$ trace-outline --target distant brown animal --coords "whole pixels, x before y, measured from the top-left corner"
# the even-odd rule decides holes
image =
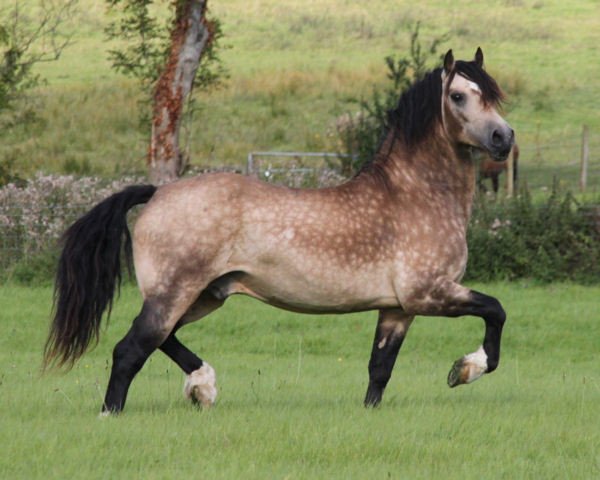
[[[491,179],[493,191],[497,193],[499,189],[499,177],[502,172],[508,169],[508,159],[504,161],[498,161],[488,156],[486,156],[480,161],[478,173],[478,186],[481,191],[485,191],[487,190],[484,184],[484,179]],[[518,161],[520,153],[517,142],[512,147],[513,163],[513,184],[515,188],[517,187],[518,177]]]
[[[340,186],[321,189],[298,189],[276,186],[236,174],[208,174],[162,186],[133,186],[104,200],[67,230],[57,276],[55,314],[46,348],[46,363],[72,364],[98,336],[103,311],[110,306],[120,275],[120,255],[123,236],[130,243],[125,213],[134,205],[147,202],[137,221],[133,236],[133,258],[144,305],[128,333],[114,348],[112,368],[102,411],[107,414],[122,411],[131,381],[156,348],[164,352],[187,374],[185,395],[204,405],[212,405],[216,396],[214,369],[181,344],[175,335],[178,329],[213,312],[233,294],[245,294],[289,311],[317,313],[379,310],[379,316],[369,364],[369,383],[364,403],[369,407],[380,403],[400,348],[415,315],[459,317],[465,315],[477,315],[485,321],[485,334],[480,348],[455,362],[447,379],[451,387],[473,381],[497,368],[505,313],[498,300],[460,285],[467,261],[466,233],[474,194],[476,170],[472,152],[482,149],[498,161],[506,160],[514,140],[514,132],[496,110],[503,97],[497,83],[483,70],[483,54],[479,48],[473,61],[455,61],[451,50],[446,54],[443,68],[434,69],[401,96],[398,106],[390,115],[392,127],[377,154],[355,177]]]

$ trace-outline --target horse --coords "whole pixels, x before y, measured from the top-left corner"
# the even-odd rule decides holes
[[[497,195],[499,188],[499,177],[502,172],[508,169],[508,160],[503,162],[498,162],[486,155],[480,162],[477,181],[480,191],[485,192],[487,190],[483,182],[487,178],[491,179],[493,192]],[[513,185],[517,186],[518,176],[518,163],[520,152],[518,144],[514,143],[512,150],[513,166]]]
[[[470,383],[498,367],[505,312],[498,299],[460,285],[467,263],[466,233],[475,189],[475,158],[482,150],[498,161],[505,160],[514,142],[514,132],[498,111],[504,96],[496,81],[485,71],[483,53],[479,47],[472,61],[455,60],[449,49],[440,68],[433,69],[401,95],[397,107],[389,113],[389,129],[376,155],[354,177],[335,187],[316,189],[296,189],[269,184],[253,178],[231,173],[206,174],[159,186],[134,184],[100,202],[65,231],[56,275],[54,313],[44,352],[44,368],[70,367],[98,337],[103,313],[112,309],[113,297],[121,282],[121,251],[132,264],[143,299],[141,310],[126,335],[114,346],[111,372],[101,412],[103,416],[122,412],[131,382],[151,354],[160,349],[185,372],[184,395],[193,402],[208,407],[216,403],[216,370],[177,340],[176,331],[220,308],[231,295],[244,294],[280,308],[301,313],[341,313],[378,310],[378,317],[368,368],[369,379],[364,406],[379,406],[401,346],[416,315],[457,317],[467,315],[481,316],[486,327],[481,347],[453,363],[447,382],[450,387]],[[143,203],[131,235],[125,218],[129,209]]]

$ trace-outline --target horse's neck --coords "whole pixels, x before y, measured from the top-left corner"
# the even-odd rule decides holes
[[[457,215],[463,219],[465,228],[470,216],[475,187],[475,166],[468,152],[460,152],[450,146],[444,138],[438,135],[426,140],[409,152],[402,141],[394,138],[391,132],[382,145],[372,164],[361,174],[371,182],[382,183],[390,193],[402,197],[403,209],[414,203],[417,208],[421,203],[418,199],[434,199],[436,205],[441,205],[446,211],[430,212],[434,215]]]

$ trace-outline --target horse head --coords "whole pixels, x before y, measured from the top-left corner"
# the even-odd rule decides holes
[[[442,119],[445,131],[451,142],[460,147],[467,147],[485,151],[496,161],[505,161],[514,143],[514,131],[498,112],[499,105],[503,99],[503,94],[496,82],[483,68],[483,51],[478,48],[473,61],[455,61],[451,49],[446,53],[442,74]]]

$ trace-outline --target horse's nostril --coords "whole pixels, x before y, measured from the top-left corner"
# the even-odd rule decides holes
[[[493,145],[498,147],[503,145],[504,141],[504,137],[503,136],[498,130],[494,130],[492,134],[492,143]]]

